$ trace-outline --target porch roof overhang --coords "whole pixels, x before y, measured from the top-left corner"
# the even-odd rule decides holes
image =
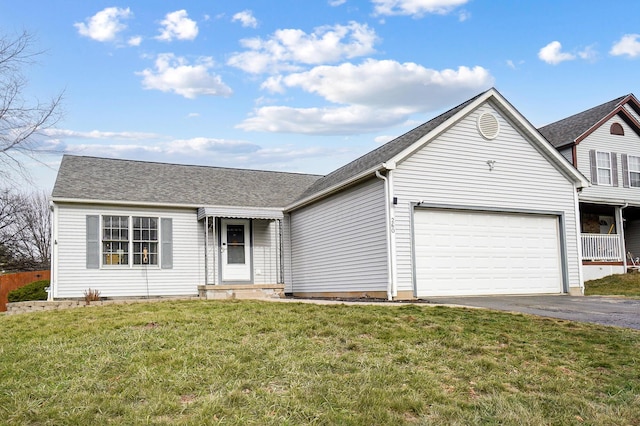
[[[625,207],[640,207],[640,201],[629,200],[621,199],[607,198],[607,199],[592,197],[585,197],[580,194],[579,199],[580,203],[592,204],[607,205]]]
[[[234,206],[206,206],[198,208],[197,215],[198,220],[202,220],[206,217],[221,217],[230,218],[253,219],[270,219],[274,220],[279,219],[283,219],[284,215],[282,208],[275,208],[263,207],[265,208]]]

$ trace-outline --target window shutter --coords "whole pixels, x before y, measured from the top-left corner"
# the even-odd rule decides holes
[[[627,154],[621,154],[622,176],[623,183],[623,187],[628,188],[630,187],[629,176],[628,167],[628,163]]]
[[[617,154],[613,152],[610,154],[611,158],[611,166],[612,182],[612,186],[618,186],[618,171]]]
[[[594,150],[590,150],[589,153],[590,164],[591,182],[592,184],[596,185],[598,184],[597,173],[596,151]]]
[[[95,215],[86,215],[86,269],[98,269],[100,264],[99,235],[99,216]]]
[[[173,246],[172,223],[172,218],[161,218],[161,246],[162,250],[161,255],[161,269],[173,269]]]

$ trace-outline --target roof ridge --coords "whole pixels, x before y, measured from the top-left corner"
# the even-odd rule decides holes
[[[201,165],[191,164],[174,163],[158,161],[137,160],[120,158],[104,157],[69,154],[63,154],[63,158],[68,157],[92,159],[106,161],[116,161],[137,163],[155,165],[164,165],[181,167],[196,168],[217,169],[221,170],[242,171],[265,173],[275,173],[295,175],[314,176],[322,177],[325,175],[299,172],[293,172],[270,170],[265,170],[245,168],[218,166]]]

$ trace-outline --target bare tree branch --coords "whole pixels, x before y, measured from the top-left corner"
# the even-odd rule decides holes
[[[50,265],[51,243],[51,217],[47,195],[43,192],[37,192],[30,194],[21,194],[8,189],[0,190],[0,269],[25,270],[46,268]]]
[[[0,35],[0,164],[5,165],[0,170],[0,175],[6,176],[9,170],[17,171],[20,175],[28,177],[19,153],[31,157],[39,152],[38,145],[46,136],[43,131],[52,127],[59,121],[61,114],[62,93],[46,102],[25,99],[24,94],[27,82],[21,70],[26,66],[32,64],[37,56],[41,55],[42,51],[32,50],[36,39],[26,31],[13,38]]]

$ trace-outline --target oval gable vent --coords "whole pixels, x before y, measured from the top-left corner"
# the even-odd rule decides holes
[[[479,115],[477,123],[478,129],[483,137],[490,140],[495,138],[498,136],[500,128],[499,127],[499,123],[497,117],[492,113],[486,112]]]

